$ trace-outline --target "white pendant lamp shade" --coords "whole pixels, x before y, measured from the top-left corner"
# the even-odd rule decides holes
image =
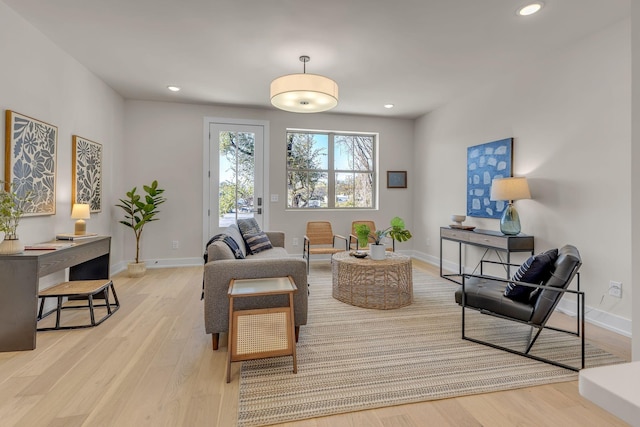
[[[282,110],[300,113],[313,113],[327,111],[337,106],[338,102],[338,86],[336,82],[329,78],[319,75],[302,73],[304,74],[293,74],[280,77],[272,81],[270,88],[271,104]],[[309,57],[301,55],[300,59],[305,65],[309,61]]]

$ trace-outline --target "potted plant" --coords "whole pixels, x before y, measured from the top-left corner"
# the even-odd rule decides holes
[[[21,218],[25,211],[25,206],[31,198],[31,193],[29,190],[24,196],[20,196],[14,189],[14,185],[0,181],[0,231],[5,233],[3,240],[0,244],[0,254],[12,254],[21,253],[24,249],[24,245],[21,244],[17,234],[17,229]]]
[[[143,185],[144,195],[136,193],[137,187],[126,193],[126,199],[119,199],[121,203],[116,205],[124,210],[125,214],[125,220],[118,221],[122,224],[132,229],[136,239],[136,248],[135,263],[128,263],[128,270],[130,277],[140,277],[147,271],[144,262],[140,262],[140,241],[144,227],[149,222],[159,220],[156,216],[159,213],[158,206],[166,201],[166,198],[162,196],[164,189],[158,188],[158,183],[155,179],[150,186]]]
[[[365,224],[356,224],[355,229],[360,247],[365,247],[369,242],[369,237],[374,241],[370,243],[370,254],[372,259],[377,260],[385,259],[385,248],[382,239],[388,236],[395,240],[402,242],[410,239],[412,236],[409,230],[405,229],[405,222],[399,217],[395,217],[391,220],[390,227],[380,230],[371,231],[369,226]]]

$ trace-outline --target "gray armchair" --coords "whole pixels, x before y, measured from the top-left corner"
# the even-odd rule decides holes
[[[581,259],[578,251],[574,246],[566,245],[558,250],[558,257],[552,267],[547,280],[540,284],[525,283],[491,276],[473,275],[464,275],[461,286],[455,293],[455,300],[462,308],[462,338],[471,341],[547,363],[576,371],[584,367],[584,350],[585,346],[584,327],[584,292],[580,290],[579,274],[577,272],[581,265]],[[531,326],[531,332],[538,330],[535,334],[531,333],[528,344],[525,351],[520,351],[467,336],[465,329],[465,309],[473,309],[479,311],[483,314],[490,315]],[[551,329],[581,337],[581,366],[578,368],[530,354],[531,349],[544,328]],[[554,328],[546,325],[554,310],[561,298],[565,293],[576,294],[576,300],[577,326],[575,331]],[[515,283],[519,285],[536,289],[535,296],[527,300],[513,300],[503,295],[507,283]],[[577,290],[569,290],[568,286],[577,274]]]

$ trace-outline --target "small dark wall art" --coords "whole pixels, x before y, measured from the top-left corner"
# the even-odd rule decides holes
[[[13,183],[17,193],[21,198],[31,194],[29,201],[25,206],[24,216],[51,215],[56,214],[56,181],[57,127],[52,125],[10,110],[6,110],[5,171],[5,181]]]
[[[490,201],[492,179],[497,178],[512,177],[512,160],[513,138],[508,138],[467,148],[467,216],[489,218],[501,218],[502,212],[497,210],[497,203],[504,205],[503,201]]]
[[[72,184],[73,204],[78,203],[89,204],[91,213],[101,212],[102,186],[102,145],[98,143],[73,134],[72,141]]]
[[[387,188],[407,188],[407,171],[387,171]]]

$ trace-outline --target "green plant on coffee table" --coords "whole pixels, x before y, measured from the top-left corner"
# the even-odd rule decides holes
[[[356,224],[354,228],[356,233],[357,238],[359,247],[363,248],[367,246],[369,242],[369,236],[371,231],[369,226],[366,224]]]
[[[399,217],[394,217],[390,223],[390,227],[380,230],[371,231],[369,226],[365,224],[355,224],[355,230],[358,241],[360,247],[366,247],[369,242],[369,238],[373,239],[373,244],[378,245],[381,243],[382,239],[388,236],[397,241],[402,242],[409,240],[412,236],[409,230],[405,229],[405,222]]]
[[[121,203],[116,205],[125,211],[125,220],[118,221],[133,230],[136,238],[136,253],[135,262],[139,264],[140,244],[140,240],[144,226],[149,222],[159,220],[155,217],[159,213],[158,206],[167,200],[162,195],[164,189],[158,188],[158,183],[155,179],[150,186],[142,185],[146,195],[136,194],[137,187],[126,193],[127,199],[119,199]]]
[[[5,232],[5,238],[17,238],[17,230],[20,220],[25,212],[26,205],[32,198],[32,192],[28,191],[21,197],[15,190],[15,185],[12,183],[10,184],[0,181],[0,231]]]

